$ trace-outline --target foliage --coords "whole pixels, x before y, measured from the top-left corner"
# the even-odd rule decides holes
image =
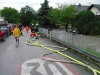
[[[65,6],[64,4],[64,8],[62,12],[61,13],[61,21],[64,25],[66,29],[67,32],[68,30],[68,25],[71,24],[72,24],[73,20],[76,16],[77,14],[77,10],[74,6],[74,5]],[[66,7],[66,8],[65,9],[65,7]]]
[[[10,7],[4,7],[1,11],[1,16],[5,17],[8,21],[10,23],[19,23],[20,21],[19,16],[20,18],[20,16],[19,12],[15,9]]]
[[[25,7],[21,8],[20,13],[21,24],[25,26],[28,25],[30,25],[32,20],[35,20],[35,13],[34,9],[30,7],[27,5]]]
[[[1,8],[0,10],[0,17],[1,15]]]
[[[30,24],[32,25],[32,23],[35,27],[37,23],[37,20],[32,20]]]
[[[90,12],[92,11],[86,10],[81,12],[77,15],[77,16],[73,25],[74,25],[74,26],[77,30],[79,34],[90,35],[99,34],[100,32],[100,24],[99,26],[100,21],[96,20],[99,18],[95,18],[97,17],[93,14],[95,13]]]
[[[49,14],[48,18],[52,27],[54,28],[58,28],[59,27],[58,24],[60,24],[60,14],[58,9],[56,7],[55,9],[51,8],[49,12]]]
[[[48,1],[46,0],[43,1],[45,2],[41,4],[41,7],[38,11],[38,17],[37,15],[38,19],[38,22],[40,26],[45,27],[45,28],[50,27],[50,23],[48,18],[50,7],[49,9]]]
[[[66,27],[66,31],[67,31],[68,25],[72,23],[74,18],[75,18],[77,14],[77,10],[75,9],[74,5],[62,4],[58,4],[60,3],[56,4],[59,6],[56,8],[51,10],[50,12],[49,19],[51,23],[55,22],[54,23],[62,25]]]

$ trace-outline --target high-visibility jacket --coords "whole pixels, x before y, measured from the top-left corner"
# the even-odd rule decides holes
[[[26,26],[26,32],[28,32],[29,28],[30,27]]]
[[[15,37],[19,37],[21,33],[19,28],[17,27],[18,28],[14,28],[13,33],[13,34]]]

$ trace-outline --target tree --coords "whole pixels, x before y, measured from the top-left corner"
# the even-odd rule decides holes
[[[20,17],[19,19],[20,15],[19,12],[14,8],[8,7],[4,7],[1,11],[1,16],[6,18],[7,19],[9,23],[19,23],[20,21]]]
[[[58,9],[56,8],[50,8],[49,14],[48,18],[50,22],[52,28],[59,28],[59,26],[58,26],[60,23],[60,14]]]
[[[38,12],[38,22],[40,26],[45,27],[45,28],[50,27],[50,23],[48,17],[50,8],[49,7],[48,2],[49,1],[45,0],[44,3],[41,4],[41,7]]]
[[[68,26],[70,24],[72,24],[73,20],[76,16],[77,15],[77,11],[74,6],[75,5],[61,4],[58,3],[58,5],[57,3],[58,7],[54,9],[53,8],[50,12],[50,14],[49,18],[50,22],[55,22],[56,24],[60,24],[64,26],[65,26],[67,32]]]
[[[0,10],[0,17],[1,15],[1,8]]]
[[[77,14],[77,10],[74,5],[70,4],[72,5],[64,4],[63,4],[59,5],[59,7],[61,16],[61,20],[60,18],[62,25],[64,25],[66,29],[67,32],[68,30],[68,25],[71,24],[72,24],[73,20],[76,16]]]
[[[32,20],[36,19],[35,18],[35,12],[33,8],[28,6],[27,4],[25,7],[21,8],[20,13],[21,24],[25,26],[28,25],[30,25]]]
[[[38,15],[38,11],[37,10],[34,14],[34,18],[31,22],[31,26],[33,23],[35,27],[37,23],[38,25],[38,18],[37,20]]]
[[[73,25],[77,30],[79,34],[89,35],[100,34],[100,25],[99,24],[100,22],[98,18],[97,19],[94,13],[88,10],[86,10],[81,12],[77,15],[77,16]]]

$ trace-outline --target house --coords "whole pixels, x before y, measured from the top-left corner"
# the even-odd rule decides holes
[[[3,17],[0,17],[0,28],[3,28],[7,26],[8,25],[8,21]]]
[[[80,5],[75,5],[75,7],[78,11],[79,12],[86,10],[90,10],[91,11],[96,15],[100,15],[100,5],[96,4],[93,4],[89,6],[78,4]]]
[[[100,15],[100,5],[94,4],[93,4],[86,10],[88,10],[92,11],[95,15]]]
[[[5,31],[6,32],[5,35],[6,37],[11,34],[11,33],[10,29],[8,25],[8,21],[3,17],[0,17],[0,29],[1,31]]]

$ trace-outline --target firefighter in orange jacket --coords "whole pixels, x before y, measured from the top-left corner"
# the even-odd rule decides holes
[[[26,25],[26,31],[28,34],[29,29],[28,25],[27,27]]]

